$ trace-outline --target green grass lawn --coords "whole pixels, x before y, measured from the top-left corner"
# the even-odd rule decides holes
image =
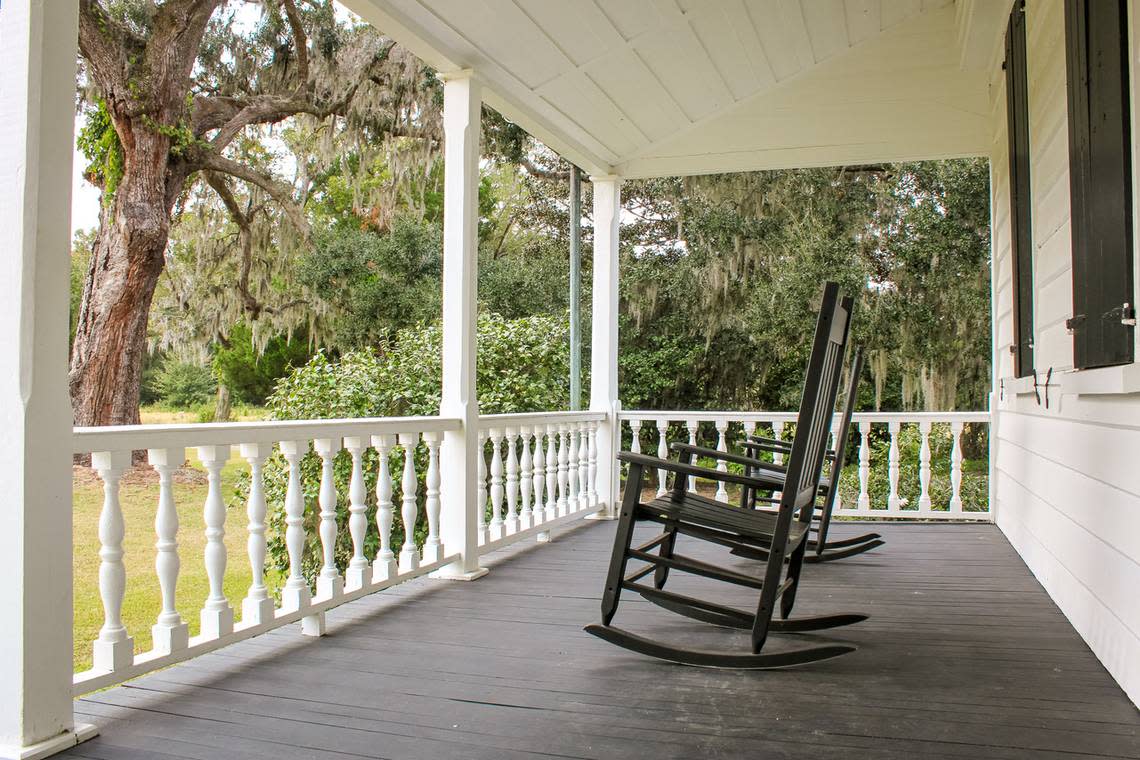
[[[156,539],[154,525],[158,494],[157,476],[146,466],[137,468],[124,476],[119,495],[125,521],[124,560],[126,567],[126,588],[122,616],[138,653],[151,649],[151,628],[161,608],[160,590],[154,567]],[[74,664],[77,672],[91,667],[92,645],[104,620],[98,585],[99,560],[98,522],[103,500],[102,482],[87,468],[77,467],[74,479]],[[200,631],[199,612],[209,592],[203,557],[205,543],[202,510],[207,492],[204,470],[192,457],[190,465],[176,476],[174,490],[180,525],[178,535],[181,566],[177,587],[177,608],[194,636]],[[237,452],[223,470],[223,495],[227,508],[225,541],[228,551],[224,590],[239,620],[241,600],[247,592],[251,576],[246,550],[246,506],[236,498],[234,486],[246,463],[236,457]],[[278,580],[271,575],[268,582],[272,591]]]

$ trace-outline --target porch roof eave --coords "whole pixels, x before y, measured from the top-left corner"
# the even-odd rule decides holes
[[[949,158],[988,154],[992,140],[990,79],[1000,59],[1007,1],[924,0],[912,15],[888,19],[896,7],[869,1],[870,25],[861,33],[849,19],[810,13],[805,3],[797,36],[778,49],[754,36],[751,55],[765,57],[765,63],[742,60],[740,71],[727,70],[707,48],[718,32],[706,31],[720,5],[689,7],[670,2],[654,4],[649,28],[631,35],[610,18],[614,9],[601,2],[588,31],[581,22],[553,27],[534,13],[551,14],[555,4],[538,6],[517,0],[495,2],[494,32],[487,31],[486,20],[447,0],[342,0],[347,6],[442,73],[471,69],[482,84],[483,101],[589,174],[640,178],[754,170]],[[677,46],[678,69],[649,69],[644,62],[663,39]],[[689,70],[703,71],[705,95],[694,95]],[[789,23],[781,19],[756,18],[758,25]],[[582,63],[581,46],[591,47],[593,57]],[[521,50],[509,51],[495,40],[509,40]],[[819,41],[832,28],[834,41]]]

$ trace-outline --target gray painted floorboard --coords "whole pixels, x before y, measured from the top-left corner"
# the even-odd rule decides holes
[[[419,579],[329,612],[328,635],[318,640],[303,638],[293,625],[78,700],[77,718],[100,725],[101,734],[65,756],[111,760],[202,758],[393,758],[507,758],[849,758],[1140,758],[1140,714],[1087,648],[994,525],[879,524],[888,544],[870,555],[806,568],[796,614],[866,611],[872,619],[822,636],[773,635],[773,649],[815,639],[854,643],[856,654],[784,671],[742,672],[691,668],[658,662],[613,647],[584,633],[581,626],[594,620],[615,524],[586,523],[560,533],[552,544],[514,546],[486,558],[493,572],[473,584]],[[746,648],[748,635],[677,618],[627,592],[614,623],[667,640],[708,648]],[[746,607],[755,605],[754,592],[675,573],[669,588]],[[715,548],[687,543],[686,552],[746,571],[754,565]],[[841,523],[834,537],[863,532],[867,525]]]

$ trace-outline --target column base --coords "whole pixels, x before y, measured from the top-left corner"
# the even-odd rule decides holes
[[[589,520],[598,520],[611,521],[617,519],[618,515],[612,511],[605,505],[597,505],[597,511],[587,515],[582,519]]]
[[[437,562],[444,557],[442,544],[438,543],[432,544],[426,543],[422,550],[423,557],[422,558],[424,564],[431,564]]]
[[[98,729],[92,724],[76,724],[73,730],[65,732],[38,743],[31,745],[20,747],[5,745],[0,746],[0,758],[7,760],[39,760],[66,750],[98,735]]]
[[[419,554],[417,550],[412,549],[410,550],[401,550],[399,557],[399,568],[400,572],[410,572],[419,568]]]
[[[489,569],[481,567],[471,571],[453,570],[447,567],[429,573],[428,577],[433,579],[453,581],[473,581],[484,576],[489,573]]]
[[[264,599],[251,599],[247,598],[242,600],[242,624],[258,624],[267,623],[273,620],[274,616],[274,607],[273,600],[268,598]]]
[[[389,580],[395,578],[398,574],[398,567],[394,556],[386,559],[378,559],[374,561],[372,581],[376,583]]]
[[[301,618],[301,632],[303,636],[319,637],[325,635],[326,629],[326,621],[324,612],[323,612]]]
[[[156,624],[152,626],[152,634],[153,646],[156,651],[167,653],[187,648],[189,640],[188,626],[185,622],[175,625]]]

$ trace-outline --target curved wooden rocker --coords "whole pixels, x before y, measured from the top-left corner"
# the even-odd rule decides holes
[[[630,466],[602,601],[602,623],[587,626],[585,631],[626,649],[669,661],[698,666],[749,669],[779,668],[833,658],[855,650],[851,645],[828,644],[778,652],[763,652],[768,633],[815,630],[865,619],[863,615],[831,616],[827,619],[790,620],[809,535],[849,328],[852,299],[839,297],[837,285],[826,284],[798,417],[797,433],[792,445],[781,498],[775,511],[743,509],[702,498],[685,490],[688,475],[736,484],[755,491],[770,489],[770,480],[692,465],[690,453],[682,450],[678,461],[622,451],[617,457]],[[678,614],[719,625],[751,630],[751,652],[712,651],[671,645],[612,626],[623,590],[633,591]],[[759,590],[757,611],[750,613],[662,589],[670,569]],[[677,534],[731,547],[766,548],[768,555],[761,575],[743,574],[673,552]],[[662,468],[674,474],[673,488],[666,496],[644,503],[639,500],[645,471]],[[638,547],[633,545],[633,529],[638,522],[655,522],[666,530]],[[630,559],[646,565],[626,574]],[[639,581],[650,573],[655,575],[653,587]],[[773,619],[778,601],[781,620]]]

